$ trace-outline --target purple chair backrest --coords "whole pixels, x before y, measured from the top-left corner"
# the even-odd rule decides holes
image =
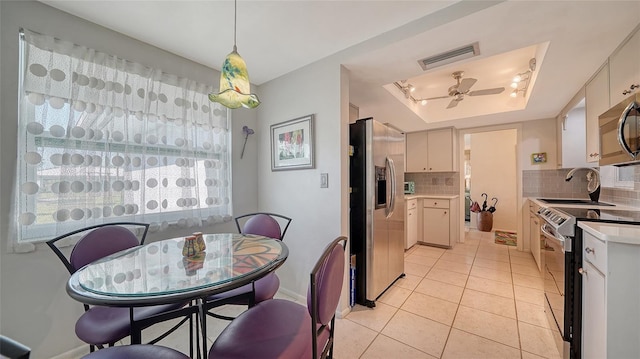
[[[317,313],[317,318],[318,324],[325,325],[329,323],[335,314],[340,298],[343,283],[345,263],[344,256],[344,248],[341,244],[336,244],[322,265],[316,273],[316,288],[317,304],[318,308]],[[310,314],[313,316],[312,309],[312,303],[311,286],[307,294],[307,306]]]
[[[251,234],[260,235],[268,237],[277,239],[281,239],[281,230],[280,226],[276,220],[272,217],[268,215],[264,214],[257,214],[246,221],[243,228],[242,233],[247,234]]]
[[[104,257],[122,250],[134,247],[139,245],[139,239],[129,230],[120,226],[115,225],[111,226],[101,227],[88,233],[79,240],[72,250],[69,260],[74,270],[79,269],[85,265]]]

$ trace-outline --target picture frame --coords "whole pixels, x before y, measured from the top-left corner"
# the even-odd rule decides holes
[[[271,170],[274,171],[304,169],[310,169],[314,168],[314,140],[313,135],[314,115],[311,114],[287,121],[271,125],[270,129],[271,135]]]
[[[531,158],[531,163],[533,164],[537,164],[546,163],[547,161],[547,153],[545,152],[541,152],[543,153],[532,153]]]

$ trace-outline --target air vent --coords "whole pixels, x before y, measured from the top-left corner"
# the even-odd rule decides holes
[[[480,55],[479,44],[480,43],[476,42],[471,44],[433,56],[419,60],[418,62],[424,71],[428,70],[468,58]]]

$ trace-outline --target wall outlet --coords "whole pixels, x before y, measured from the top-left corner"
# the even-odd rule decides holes
[[[321,173],[320,176],[320,188],[328,188],[328,173]]]

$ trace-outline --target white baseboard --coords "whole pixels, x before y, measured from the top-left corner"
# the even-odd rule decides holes
[[[280,287],[279,290],[280,293],[289,297],[299,303],[306,306],[307,300],[306,296],[302,296],[298,294],[284,288]],[[349,314],[351,310],[351,306],[346,306],[346,308],[337,308],[336,313],[337,318],[343,318],[348,314]]]
[[[279,292],[285,295],[306,306],[307,300],[306,296],[302,296],[285,288],[281,287],[280,286],[279,291]]]

